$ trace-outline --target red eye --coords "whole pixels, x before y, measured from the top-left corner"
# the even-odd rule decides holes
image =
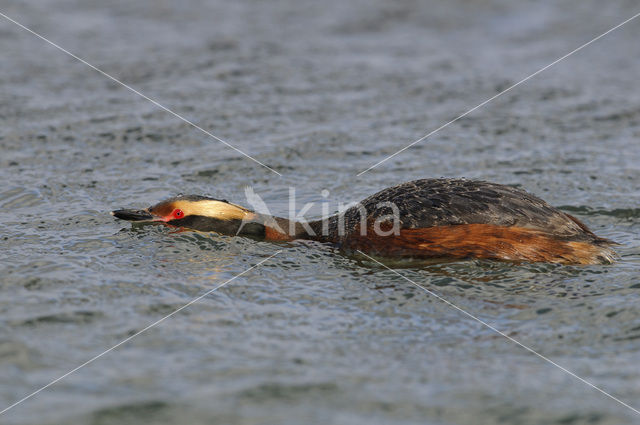
[[[177,219],[179,219],[183,217],[184,215],[183,211],[179,209],[175,209],[173,213],[173,216]]]

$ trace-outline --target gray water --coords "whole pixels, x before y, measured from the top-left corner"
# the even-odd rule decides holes
[[[442,2],[384,1],[110,1],[44,0],[37,2],[1,2],[1,11],[280,172],[281,178],[0,17],[0,209],[0,410],[5,408],[281,249],[282,253],[1,415],[0,422],[15,424],[616,424],[637,423],[639,415],[378,265],[347,256],[327,246],[297,243],[283,245],[173,230],[158,226],[133,228],[107,214],[118,207],[144,207],[178,193],[208,194],[246,205],[243,189],[250,184],[276,214],[287,215],[289,188],[294,186],[299,204],[322,201],[321,190],[329,190],[329,202],[357,201],[383,188],[416,178],[464,175],[522,187],[584,220],[597,234],[617,241],[620,260],[613,266],[520,265],[474,261],[401,268],[399,272],[634,407],[640,409],[640,146],[640,42],[640,21],[631,22],[359,178],[356,174],[640,11],[637,2],[464,0]]]

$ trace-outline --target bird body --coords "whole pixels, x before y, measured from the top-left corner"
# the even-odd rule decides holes
[[[597,236],[576,218],[553,207],[539,198],[520,189],[489,182],[461,179],[420,179],[384,189],[341,213],[308,223],[294,222],[288,219],[260,214],[223,200],[193,195],[171,198],[145,210],[119,210],[111,213],[116,217],[133,221],[159,221],[175,226],[234,235],[255,237],[274,241],[308,239],[334,244],[348,251],[360,251],[383,257],[451,260],[469,258],[481,258],[510,261],[547,262],[571,264],[612,263],[615,255],[610,247],[614,242]]]

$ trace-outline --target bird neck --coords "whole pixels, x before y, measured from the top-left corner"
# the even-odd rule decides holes
[[[323,241],[330,240],[329,235],[323,234],[323,223],[328,219],[322,219],[304,223],[280,217],[272,216],[265,216],[259,215],[259,222],[265,227],[265,239],[270,240],[275,240],[288,241],[298,239],[303,239]]]

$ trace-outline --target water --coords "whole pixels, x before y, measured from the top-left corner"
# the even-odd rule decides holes
[[[280,250],[280,254],[2,415],[3,424],[219,423],[224,424],[496,424],[611,424],[638,423],[636,414],[385,269],[317,244],[278,245],[245,239],[172,232],[160,226],[133,228],[107,214],[118,207],[143,207],[179,192],[215,195],[244,205],[243,188],[250,184],[276,214],[287,215],[289,187],[295,187],[299,203],[321,201],[324,188],[331,202],[360,200],[382,188],[417,177],[464,176],[518,185],[581,218],[601,236],[619,241],[620,262],[612,266],[519,265],[469,261],[400,269],[401,273],[635,407],[640,407],[640,281],[640,197],[639,20],[623,27],[359,178],[356,174],[638,12],[634,1],[507,2],[503,0],[431,2],[334,1],[218,2],[152,2],[49,0],[1,5],[1,11],[179,113],[283,174],[278,177],[0,17],[1,156],[0,223],[0,410]]]

